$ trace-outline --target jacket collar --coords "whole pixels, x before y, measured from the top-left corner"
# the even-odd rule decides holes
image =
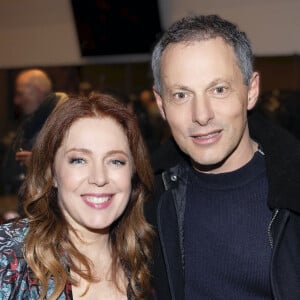
[[[300,177],[299,173],[300,167],[300,142],[286,130],[266,120],[258,114],[255,114],[249,118],[249,126],[250,136],[260,144],[265,154],[266,168],[269,186],[268,204],[272,209],[277,208],[287,208],[300,213],[299,189],[300,185]]]

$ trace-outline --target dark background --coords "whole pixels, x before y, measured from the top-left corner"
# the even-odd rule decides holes
[[[158,4],[156,0],[71,0],[81,52],[82,56],[92,56],[122,54],[150,53],[154,43],[161,31]]]

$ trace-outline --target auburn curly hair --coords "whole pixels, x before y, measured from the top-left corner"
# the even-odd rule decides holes
[[[132,178],[132,191],[130,199],[124,213],[112,226],[109,233],[112,251],[112,268],[113,280],[117,286],[117,273],[120,269],[128,275],[129,285],[135,299],[146,299],[150,291],[150,278],[149,265],[151,261],[151,254],[153,231],[150,225],[146,222],[143,212],[144,203],[151,197],[153,189],[153,178],[146,148],[139,129],[135,115],[131,113],[121,101],[108,94],[99,94],[89,97],[73,96],[54,110],[47,120],[39,134],[33,149],[31,162],[23,188],[24,194],[24,210],[29,220],[29,231],[24,243],[24,256],[29,266],[42,288],[41,300],[45,298],[49,279],[54,278],[55,288],[53,293],[49,299],[56,299],[63,290],[67,282],[76,284],[68,269],[90,282],[95,280],[92,275],[91,264],[88,257],[81,253],[72,242],[69,234],[71,229],[58,206],[57,191],[53,184],[54,171],[53,167],[55,155],[69,129],[75,121],[81,118],[109,116],[122,126],[127,137],[134,164],[134,170]],[[87,271],[80,270],[76,265],[75,261],[80,261]]]

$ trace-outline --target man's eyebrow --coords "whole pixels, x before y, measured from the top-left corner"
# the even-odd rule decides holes
[[[212,87],[221,83],[225,83],[230,84],[230,83],[229,81],[222,78],[218,78],[214,80],[208,84],[208,87]]]
[[[167,91],[172,91],[174,89],[178,89],[182,90],[189,91],[192,89],[187,86],[180,84],[174,84],[172,87],[172,88],[167,87]]]

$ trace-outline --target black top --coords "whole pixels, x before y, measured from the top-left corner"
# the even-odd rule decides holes
[[[268,239],[268,223],[271,219],[271,212],[266,204],[268,186],[266,178],[264,156],[257,151],[252,160],[240,169],[232,172],[220,174],[212,174],[200,173],[190,168],[188,179],[184,225],[185,289],[185,299],[271,299],[271,292],[269,280],[269,267],[271,255],[271,249]]]

